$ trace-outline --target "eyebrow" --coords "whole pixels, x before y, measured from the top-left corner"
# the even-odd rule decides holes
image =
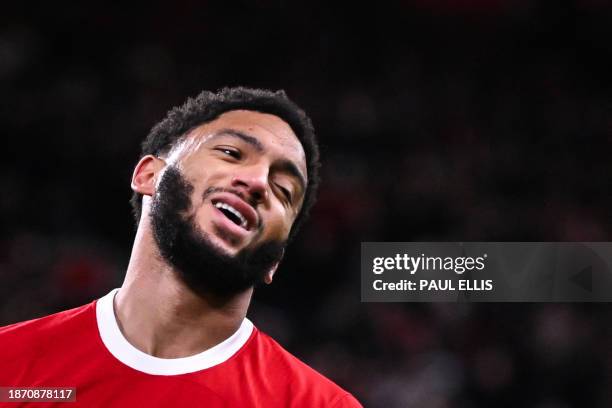
[[[265,148],[261,142],[255,137],[233,129],[222,129],[214,134],[213,138],[224,136],[231,136],[240,139],[253,147],[260,153],[265,152]],[[293,161],[286,159],[282,159],[274,166],[279,170],[283,171],[295,177],[298,181],[301,189],[305,192],[307,183],[305,177]]]
[[[240,139],[247,143],[256,149],[260,153],[265,151],[263,144],[256,138],[247,134],[231,129],[222,129],[214,134],[213,137],[216,137],[226,135],[232,136]]]

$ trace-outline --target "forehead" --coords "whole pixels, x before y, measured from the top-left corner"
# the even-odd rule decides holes
[[[247,110],[233,110],[224,113],[214,120],[197,127],[190,132],[185,140],[193,150],[193,143],[199,146],[219,135],[224,130],[235,130],[258,139],[266,150],[275,152],[296,163],[306,175],[306,164],[303,146],[291,128],[290,125],[276,115]]]

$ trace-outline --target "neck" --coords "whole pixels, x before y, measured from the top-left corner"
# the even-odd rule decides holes
[[[139,226],[124,282],[115,298],[115,314],[121,330],[126,339],[135,347],[148,354],[162,358],[180,358],[200,353],[218,344],[236,332],[245,318],[252,294],[252,288],[238,294],[225,297],[211,295],[203,296],[194,292],[185,285],[172,268],[161,256],[157,249],[147,217],[143,217]]]

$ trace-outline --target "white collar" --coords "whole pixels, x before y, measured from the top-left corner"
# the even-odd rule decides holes
[[[159,375],[177,375],[195,372],[215,366],[226,361],[243,347],[252,334],[254,327],[251,321],[245,318],[236,332],[224,341],[211,348],[193,356],[172,359],[158,358],[145,353],[137,349],[125,339],[118,325],[114,311],[114,297],[119,289],[115,289],[97,301],[96,306],[96,315],[98,328],[101,339],[108,350],[113,356],[126,365],[134,369],[148,374]]]

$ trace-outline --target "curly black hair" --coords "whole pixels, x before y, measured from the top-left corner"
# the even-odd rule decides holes
[[[320,165],[319,150],[312,122],[302,109],[289,99],[283,90],[274,91],[241,87],[226,87],[215,93],[208,91],[201,92],[197,97],[188,99],[185,104],[172,108],[164,119],[154,126],[142,144],[141,157],[149,154],[159,156],[168,153],[176,143],[180,139],[193,129],[203,124],[214,120],[227,111],[238,110],[250,110],[277,116],[289,124],[304,148],[306,159],[308,179],[303,205],[292,227],[289,238],[291,240],[307,217],[311,208],[315,201],[319,182],[319,169]],[[130,200],[137,227],[141,216],[142,206],[142,195],[134,192]]]

